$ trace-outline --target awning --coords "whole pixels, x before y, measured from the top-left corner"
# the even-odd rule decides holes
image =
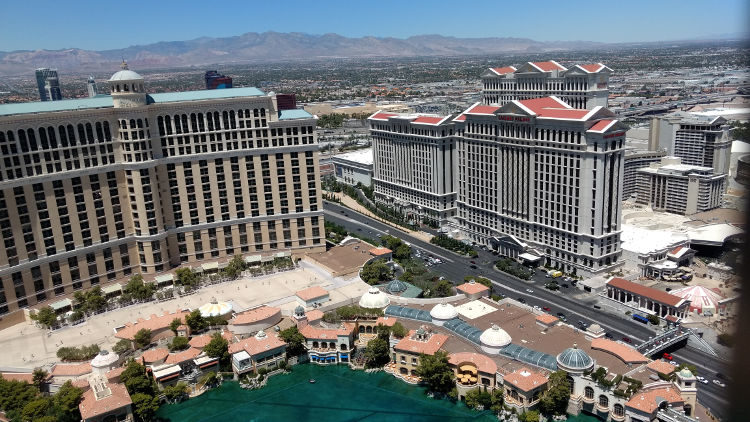
[[[468,365],[463,365],[465,366],[461,366],[460,369],[463,372],[470,372],[476,374],[477,372],[475,367]]]
[[[174,280],[174,275],[172,274],[166,274],[155,277],[155,280],[157,284],[157,285],[167,283],[173,282]]]
[[[273,261],[274,257],[274,256],[271,255],[269,256],[262,257],[262,262],[269,262]]]
[[[262,258],[261,255],[253,255],[245,257],[245,262],[249,264],[262,262],[261,261]]]
[[[207,271],[218,270],[219,264],[218,266],[218,262],[209,262],[211,263],[207,263],[201,264],[201,268],[203,271]]]
[[[104,287],[102,287],[102,292],[106,295],[108,295],[114,293],[121,293],[122,291],[122,285],[119,283],[113,283],[115,284],[108,285]]]
[[[519,255],[519,258],[528,261],[537,261],[541,259],[541,257],[528,253],[523,253]]]
[[[275,255],[276,258],[282,258],[289,257],[291,256],[291,252],[287,251],[283,251],[281,252],[277,252]]]
[[[49,306],[51,306],[53,310],[58,311],[67,307],[72,307],[72,303],[71,299],[62,299],[62,300],[55,302],[54,302]]]

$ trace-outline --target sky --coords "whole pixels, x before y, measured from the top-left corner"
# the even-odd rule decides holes
[[[368,36],[406,38],[413,35],[432,34],[460,37],[516,37],[544,41],[640,42],[714,38],[728,34],[748,34],[749,0],[625,0],[600,2],[577,0],[563,0],[526,2],[522,0],[463,1],[379,0],[258,1],[246,0],[129,0],[125,1],[77,0],[62,2],[58,0],[0,1],[0,51],[77,48],[95,50],[113,49],[162,41],[178,41],[204,37],[228,37],[250,32],[300,32],[312,34],[336,33],[348,37]]]

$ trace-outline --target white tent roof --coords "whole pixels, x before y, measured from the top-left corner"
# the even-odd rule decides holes
[[[713,311],[717,308],[718,303],[723,297],[719,294],[702,286],[690,286],[669,292],[686,300],[690,300],[690,310],[695,310],[702,313],[705,310],[709,310]]]

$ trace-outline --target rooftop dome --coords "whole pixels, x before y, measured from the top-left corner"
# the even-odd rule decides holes
[[[683,368],[679,373],[679,376],[683,378],[691,378],[694,376],[692,372],[687,368]]]
[[[256,333],[255,337],[256,339],[261,340],[266,338],[267,336],[264,330],[260,330]]]
[[[129,70],[126,62],[124,60],[121,66],[122,70],[119,71],[112,75],[109,81],[124,81],[143,80],[143,77],[136,72]]]
[[[304,308],[300,305],[298,305],[294,310],[294,314],[298,316],[301,316],[305,314]]]
[[[400,293],[406,291],[408,287],[404,282],[398,279],[395,279],[388,283],[386,290],[390,293]]]
[[[380,308],[384,308],[390,304],[390,301],[386,294],[385,294],[375,287],[370,287],[367,293],[362,296],[359,302],[359,306],[365,308],[373,309]]]
[[[95,356],[91,362],[91,366],[97,368],[108,367],[116,363],[119,358],[117,354],[111,353],[107,350],[102,350]]]
[[[435,305],[430,312],[430,316],[434,319],[444,320],[448,320],[456,318],[459,314],[453,305],[445,303],[440,303]]]
[[[232,305],[227,302],[220,302],[214,297],[212,297],[209,303],[205,304],[198,309],[203,317],[216,316],[222,316],[232,312]]]
[[[578,370],[585,370],[591,368],[594,363],[593,359],[581,349],[578,349],[576,343],[572,347],[567,349],[560,353],[556,358],[558,365],[565,369]]]
[[[494,324],[482,333],[480,337],[480,341],[483,345],[491,347],[498,348],[504,347],[511,343],[511,337],[506,331],[501,329],[498,325]]]

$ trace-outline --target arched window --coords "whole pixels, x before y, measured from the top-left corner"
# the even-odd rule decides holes
[[[58,144],[57,143],[56,134],[54,128],[50,126],[50,127],[47,128],[48,137],[50,145],[53,148],[57,148]]]
[[[336,343],[334,342],[329,342],[329,347],[332,349],[336,349]]]
[[[346,351],[348,348],[346,344],[342,344],[341,343],[340,348],[342,351]]]
[[[587,386],[585,389],[585,397],[588,399],[593,399],[594,397],[594,389],[591,387]]]
[[[124,92],[129,92],[129,88],[128,84],[123,84],[123,88]]]
[[[406,368],[402,367],[400,369],[400,373],[404,375],[408,375],[408,370]]]
[[[76,138],[74,126],[72,124],[68,124],[70,125],[67,125],[68,136],[68,140],[71,146],[73,146],[77,145],[77,140]]]
[[[624,411],[624,407],[620,404],[618,403],[614,405],[614,407],[613,412],[615,416],[624,416],[625,412]]]
[[[608,407],[608,402],[609,400],[607,396],[602,394],[602,395],[599,396],[599,406],[606,408]]]

